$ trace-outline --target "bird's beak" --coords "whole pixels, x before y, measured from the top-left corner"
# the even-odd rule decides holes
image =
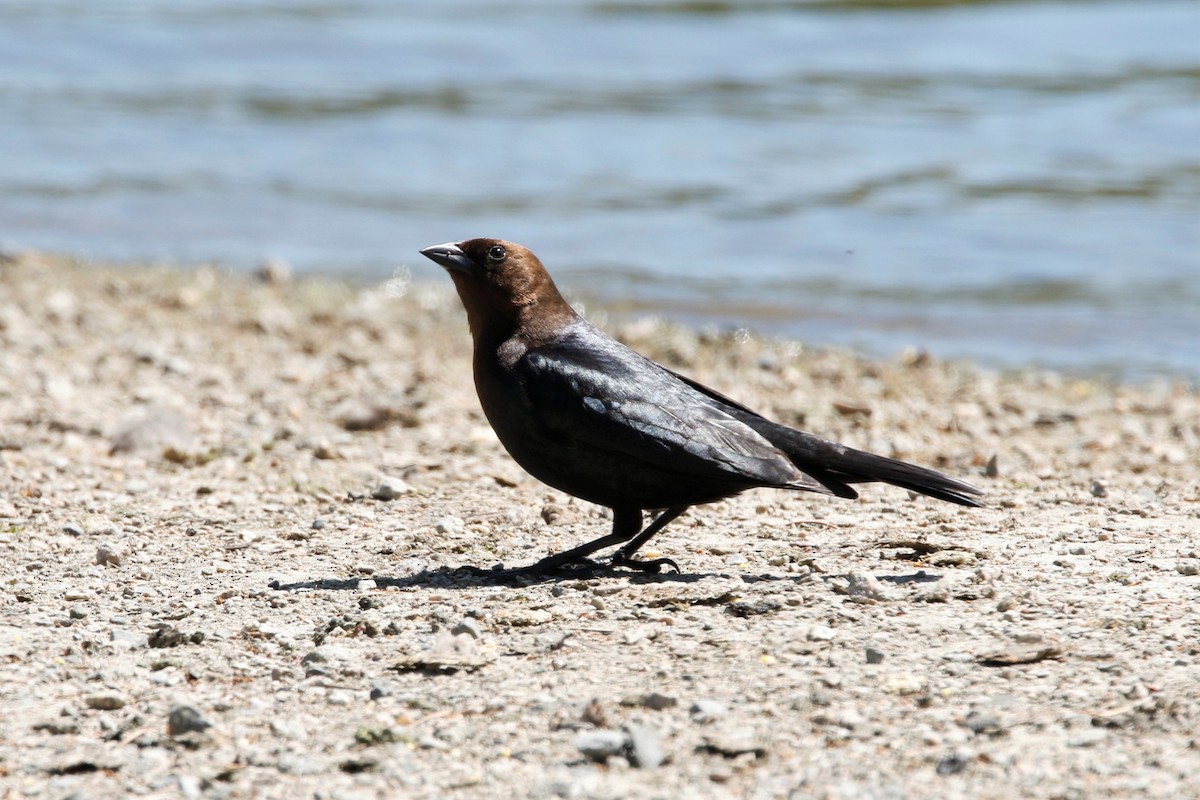
[[[474,265],[473,261],[461,250],[457,243],[447,243],[431,246],[421,249],[420,253],[447,270],[468,273],[472,272]]]

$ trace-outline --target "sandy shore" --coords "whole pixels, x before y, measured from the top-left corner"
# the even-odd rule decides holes
[[[764,490],[690,512],[653,543],[685,568],[682,576],[611,575],[510,587],[448,572],[457,565],[520,564],[606,532],[606,512],[540,486],[507,458],[479,411],[471,383],[465,321],[448,285],[362,290],[308,279],[272,284],[211,269],[105,268],[29,254],[0,265],[0,797],[691,797],[970,798],[1197,797],[1200,782],[1200,397],[1180,385],[1111,386],[1044,373],[1000,375],[917,356],[886,363],[745,336],[703,335],[644,321],[617,330],[629,344],[787,423],[969,478],[988,491],[988,508],[970,511],[873,485],[855,502]]]

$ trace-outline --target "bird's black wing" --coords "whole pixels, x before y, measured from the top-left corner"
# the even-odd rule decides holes
[[[706,478],[722,478],[753,485],[785,486],[825,492],[822,486],[799,472],[784,453],[713,400],[663,368],[593,328],[580,326],[551,344],[529,350],[512,366],[540,423],[555,434],[591,448],[616,452],[647,465]]]
[[[730,414],[760,434],[787,455],[795,466],[837,496],[853,499],[859,495],[849,484],[882,481],[953,503],[969,506],[982,505],[976,498],[983,493],[974,486],[926,468],[859,450],[775,423],[726,396],[687,377],[672,373],[692,388],[724,406]]]

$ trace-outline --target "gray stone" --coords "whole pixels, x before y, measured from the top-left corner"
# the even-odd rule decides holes
[[[632,764],[643,769],[654,769],[661,765],[665,759],[658,731],[650,726],[642,725],[631,725],[626,728],[629,738]]]
[[[478,622],[474,617],[466,617],[461,621],[452,629],[451,633],[456,636],[465,634],[470,636],[477,640],[482,638],[483,634]]]
[[[167,723],[167,732],[169,736],[176,737],[186,733],[197,733],[202,732],[212,727],[211,723],[205,719],[199,711],[190,706],[176,706],[169,711]]]
[[[629,745],[629,737],[624,731],[608,730],[595,730],[582,733],[576,737],[575,746],[584,756],[596,762],[603,763],[610,757],[623,754]]]
[[[711,699],[702,699],[694,701],[689,710],[692,721],[702,724],[710,723],[724,717],[728,712],[727,706],[722,701]]]

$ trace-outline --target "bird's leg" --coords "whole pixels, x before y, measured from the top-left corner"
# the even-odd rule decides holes
[[[675,561],[669,558],[660,558],[648,560],[641,560],[632,558],[633,554],[652,537],[668,524],[686,511],[688,506],[668,508],[640,533],[617,551],[614,555],[611,563],[615,566],[623,566],[640,571],[657,573],[664,567],[671,567],[677,573],[681,572]]]
[[[516,571],[525,574],[542,574],[556,571],[571,564],[596,565],[588,556],[596,551],[609,546],[630,540],[636,536],[641,528],[642,518],[642,510],[635,508],[613,508],[613,528],[611,533],[567,551],[549,556]]]

